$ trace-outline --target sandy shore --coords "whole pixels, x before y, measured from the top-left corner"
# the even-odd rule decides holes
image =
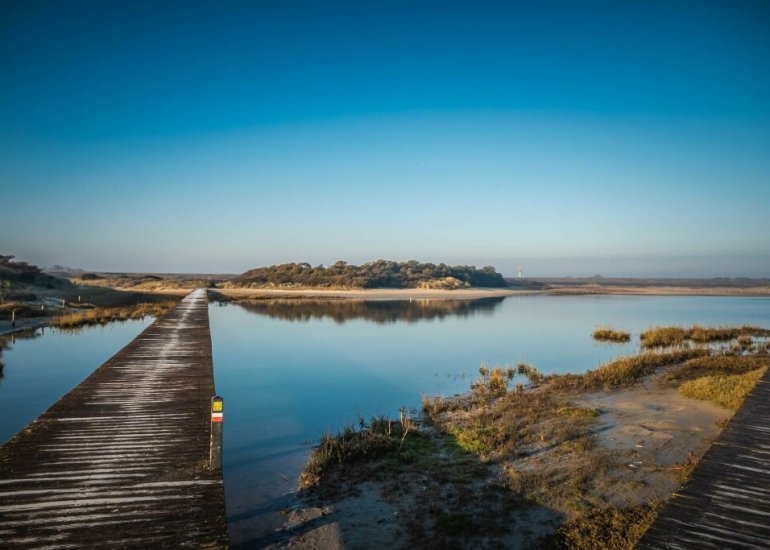
[[[220,294],[233,298],[264,298],[268,297],[281,298],[294,298],[298,297],[315,298],[339,298],[363,300],[405,300],[414,299],[418,300],[433,299],[437,300],[456,299],[475,299],[530,294],[535,292],[508,289],[486,288],[473,288],[471,289],[449,290],[419,289],[372,289],[350,290],[301,289],[295,290],[279,289],[214,289]]]
[[[612,474],[604,479],[603,491],[606,502],[617,506],[638,505],[651,500],[665,501],[680,485],[677,474],[690,455],[702,456],[720,431],[717,422],[729,418],[733,412],[715,405],[681,396],[676,388],[660,386],[660,374],[648,378],[639,386],[607,393],[587,394],[575,404],[602,410],[591,432],[597,445],[592,454],[599,460],[611,455]],[[328,480],[335,488],[336,499],[325,496],[324,491],[312,492],[287,514],[283,540],[274,544],[272,548],[320,548],[341,549],[349,547],[394,548],[409,548],[413,542],[402,518],[425,516],[423,494],[432,489],[437,492],[431,500],[445,504],[449,497],[441,492],[446,481],[431,480],[428,474],[408,471],[386,477],[376,475],[350,476],[353,481],[336,478]],[[482,546],[494,547],[493,541],[505,547],[537,547],[538,539],[556,528],[564,519],[553,510],[537,506],[524,506],[515,510],[508,519],[520,529],[482,540]],[[569,462],[569,458],[546,448],[518,459],[513,464],[524,471],[556,472],[558,462]],[[498,480],[499,470],[491,466],[486,477],[478,479],[463,496],[449,496],[460,500],[459,509],[472,501],[471,492],[482,492]],[[423,525],[429,539],[436,534]],[[498,514],[499,510],[491,508],[490,513]]]

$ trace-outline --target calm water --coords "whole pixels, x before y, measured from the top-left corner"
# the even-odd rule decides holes
[[[226,399],[224,468],[231,543],[262,540],[281,522],[276,510],[290,504],[296,481],[307,454],[306,442],[316,440],[324,430],[337,429],[361,417],[382,414],[397,416],[400,406],[418,407],[423,394],[452,394],[465,391],[483,361],[490,366],[528,361],[544,372],[581,372],[618,355],[636,352],[639,331],[656,324],[754,324],[770,328],[770,298],[581,296],[577,297],[526,296],[475,301],[391,302],[262,302],[247,306],[210,304],[210,314],[217,392]],[[32,340],[20,340],[4,353],[5,375],[0,381],[0,441],[9,438],[126,344],[148,324],[149,320],[86,330],[73,334],[53,332]],[[634,333],[633,343],[620,346],[595,344],[589,335],[596,326],[605,324]]]
[[[83,328],[77,332],[65,332],[49,329],[35,331],[35,338],[19,338],[2,354],[6,366],[0,379],[0,445],[46,410],[61,397],[77,385],[98,367],[136,337],[153,319],[148,317],[141,321],[129,321],[98,327]]]
[[[544,372],[581,372],[619,355],[637,351],[639,331],[656,324],[754,324],[770,327],[770,300],[754,298],[688,297],[570,297],[528,296],[470,302],[268,303],[223,306],[211,305],[210,313],[217,389],[226,402],[224,470],[231,542],[235,544],[267,535],[281,522],[275,510],[291,503],[291,495],[307,453],[306,441],[316,440],[324,430],[337,429],[363,416],[382,414],[397,416],[400,406],[418,407],[423,394],[452,394],[465,391],[476,376],[481,362],[491,365],[528,361]],[[601,323],[633,332],[632,344],[620,345],[595,344],[589,335]]]

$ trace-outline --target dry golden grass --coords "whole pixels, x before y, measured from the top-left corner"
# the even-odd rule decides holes
[[[668,373],[665,377],[666,382],[685,382],[706,376],[723,375],[734,375],[743,374],[763,367],[770,366],[770,357],[713,355],[690,360],[680,367]]]
[[[592,336],[596,341],[615,342],[621,343],[630,341],[631,338],[630,333],[621,330],[617,330],[607,327],[601,327],[593,330]]]
[[[723,326],[719,327],[709,327],[695,326],[687,328],[672,326],[665,327],[661,326],[651,328],[641,333],[640,338],[643,347],[660,347],[679,346],[689,341],[701,344],[712,342],[724,342],[745,337],[770,335],[770,329],[745,325],[740,327]]]
[[[759,379],[766,373],[768,367],[763,367],[743,374],[733,375],[721,375],[705,376],[683,383],[679,390],[683,395],[696,399],[706,400],[728,409],[737,410],[743,402],[745,398],[754,387]]]
[[[551,389],[608,390],[629,386],[660,368],[679,363],[691,359],[708,355],[710,351],[699,349],[680,349],[663,352],[654,352],[648,351],[634,356],[624,357],[611,361],[592,371],[588,371],[582,375],[553,375],[548,378],[548,384]]]
[[[547,541],[544,547],[550,549],[593,550],[597,549],[618,550],[632,550],[657,516],[661,504],[656,503],[623,509],[613,507],[593,510],[584,515],[565,522],[558,530],[554,536]]]
[[[163,301],[165,302],[142,303],[132,306],[109,308],[99,308],[69,313],[52,318],[51,326],[64,329],[71,329],[91,325],[105,324],[110,322],[144,318],[146,316],[159,316],[176,307],[176,301]]]

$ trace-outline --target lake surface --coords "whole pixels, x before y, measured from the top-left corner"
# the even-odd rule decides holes
[[[245,305],[209,305],[217,392],[225,398],[224,473],[231,544],[263,542],[282,520],[276,510],[291,504],[298,476],[308,452],[307,442],[314,441],[326,430],[336,430],[363,417],[383,414],[396,417],[400,407],[419,407],[422,394],[449,395],[465,391],[477,375],[481,362],[491,366],[529,362],[544,372],[582,372],[612,358],[638,351],[638,332],[653,325],[719,325],[752,324],[770,328],[770,298],[712,297],[544,296],[536,295],[468,301],[356,302],[261,301]],[[130,341],[149,324],[150,320],[121,323],[69,333],[48,330],[35,340],[19,340],[4,352],[5,374],[0,380],[0,442],[11,437]],[[599,324],[622,328],[634,334],[631,344],[595,344],[590,334]]]

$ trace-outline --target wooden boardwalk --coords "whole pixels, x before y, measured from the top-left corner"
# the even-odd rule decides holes
[[[770,548],[770,369],[747,398],[742,406],[696,468],[686,486],[668,503],[640,542],[639,548],[651,549],[666,548],[675,549],[708,548]]]
[[[224,548],[228,546],[221,472],[208,471],[210,404],[214,389],[206,292],[198,289],[186,297],[175,309],[156,321],[138,337],[0,449],[0,548]]]

